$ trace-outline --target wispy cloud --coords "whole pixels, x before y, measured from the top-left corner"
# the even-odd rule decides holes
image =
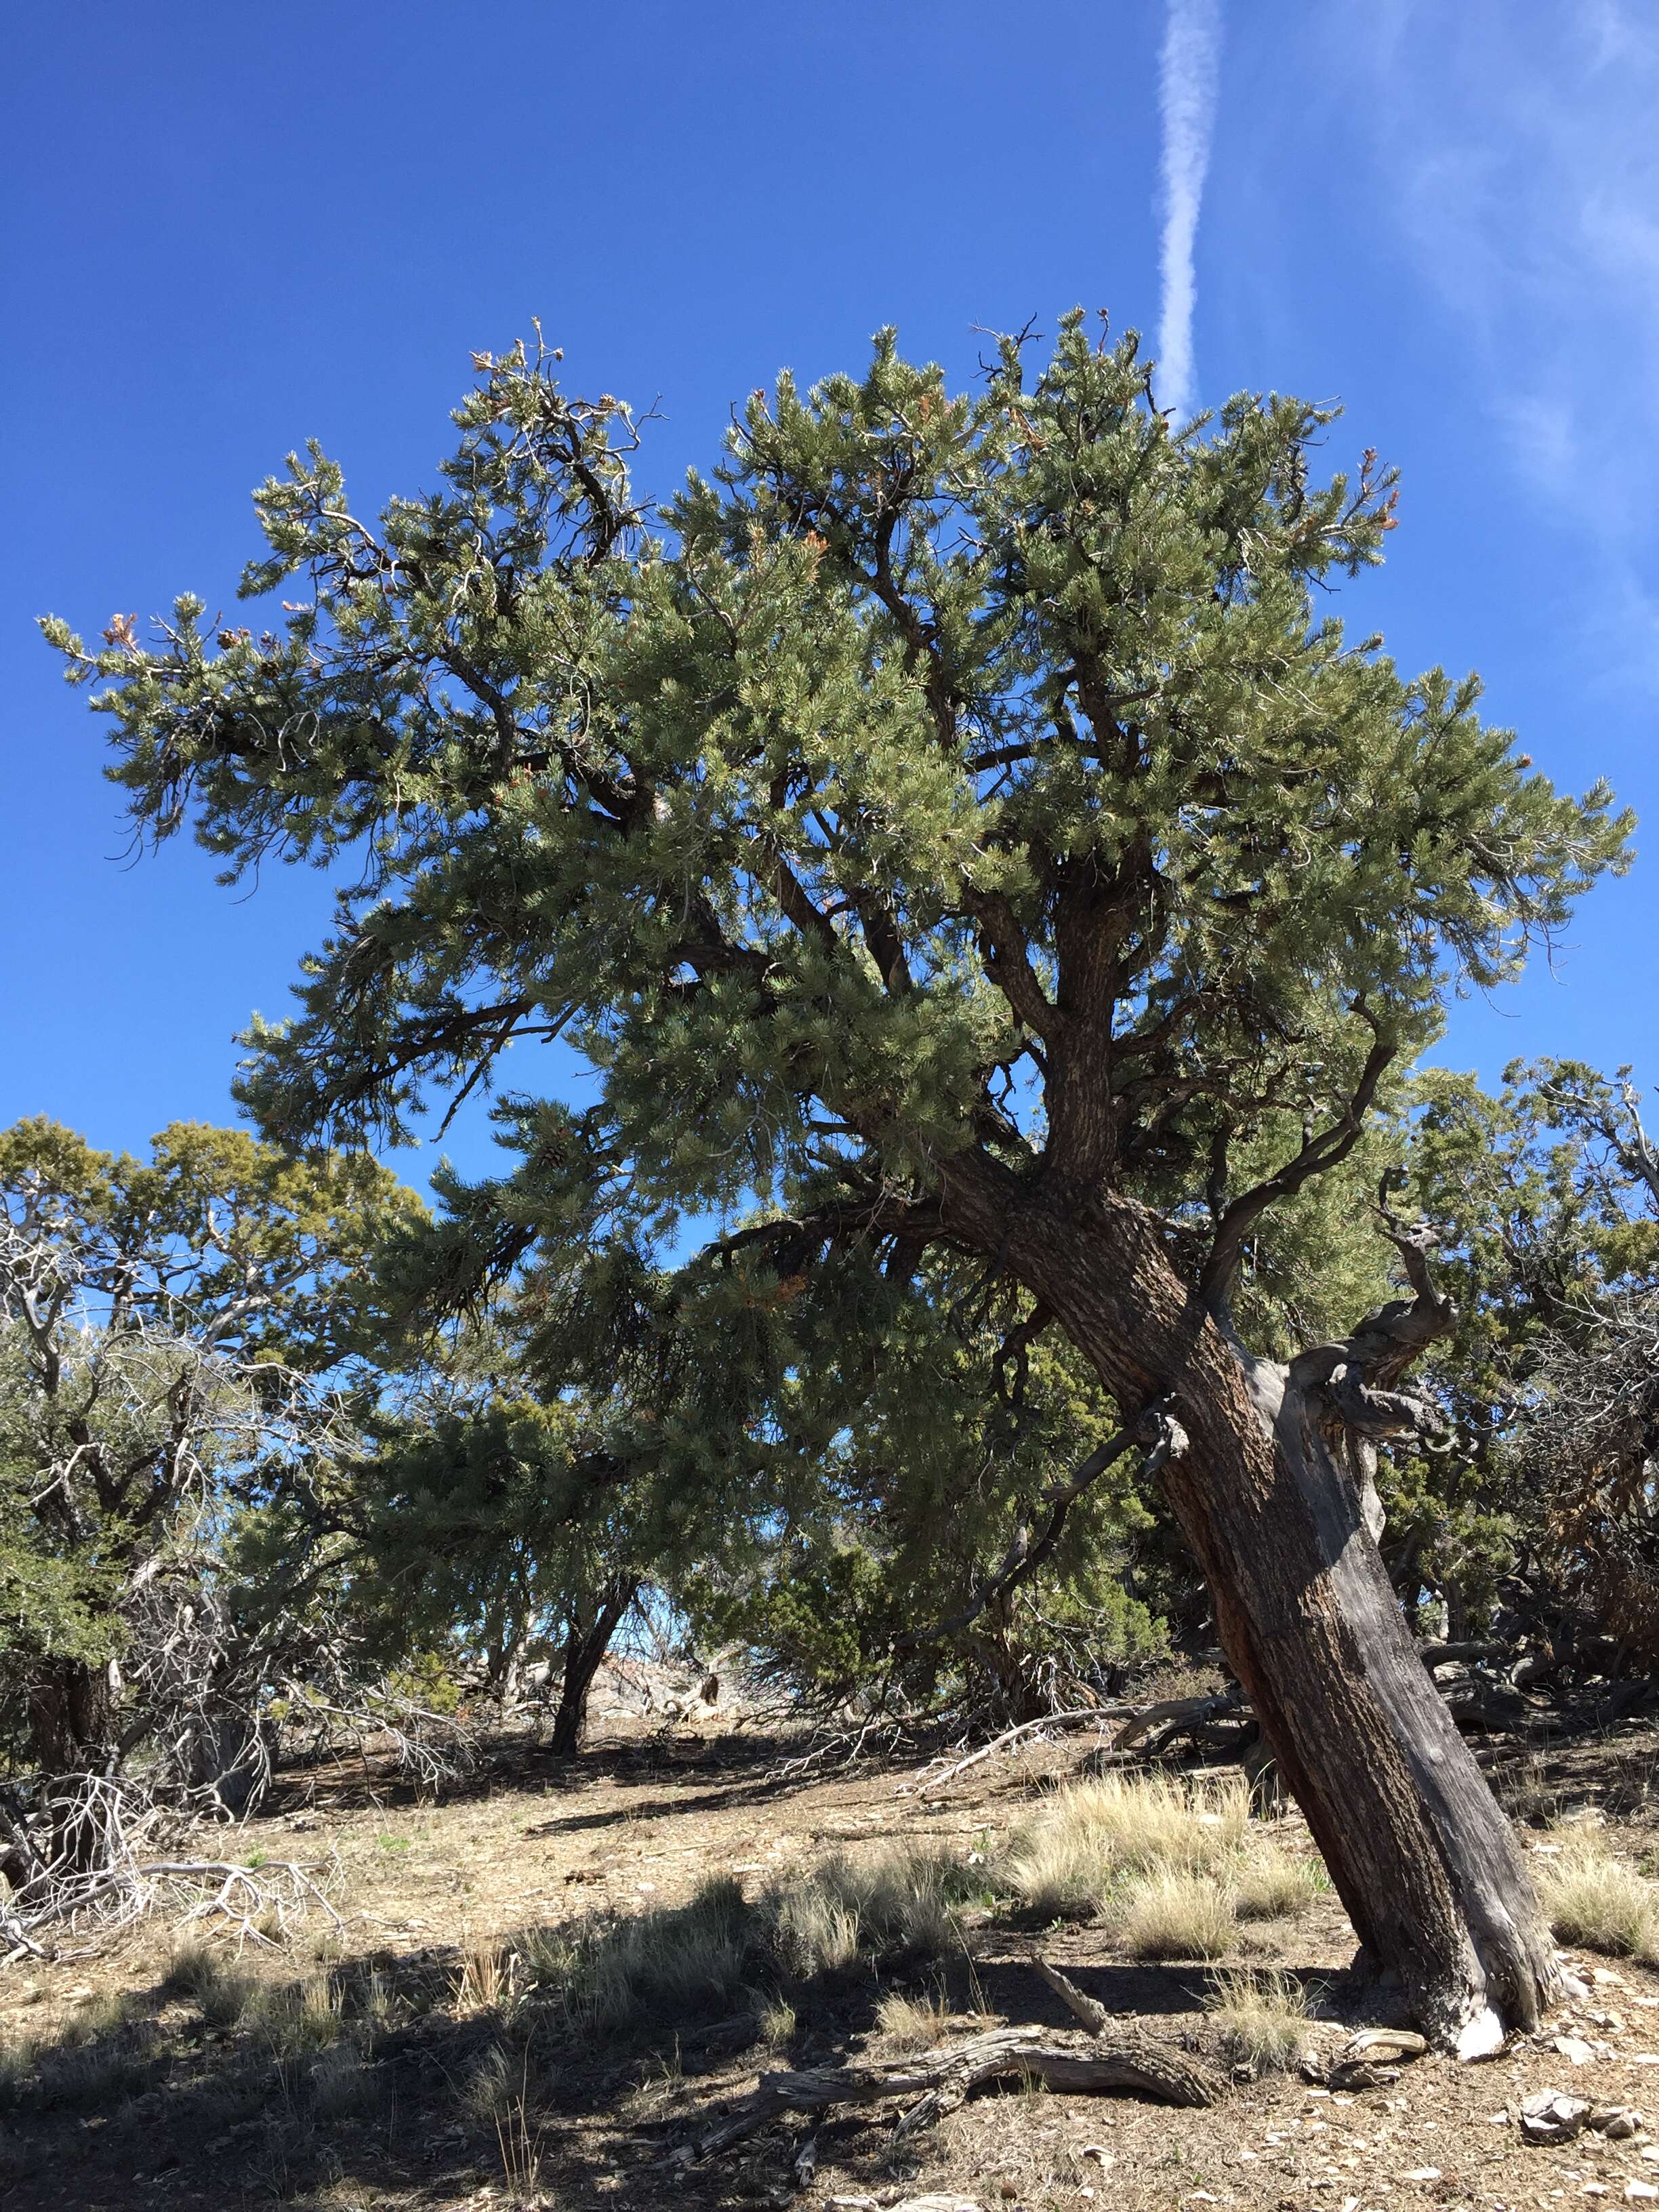
[[[1210,149],[1216,103],[1221,35],[1219,0],[1170,0],[1161,62],[1160,104],[1163,130],[1161,268],[1162,297],[1159,347],[1161,401],[1179,416],[1192,411],[1195,393],[1193,326],[1196,290],[1194,250]]]
[[[1334,19],[1325,68],[1346,104],[1370,123],[1384,203],[1482,389],[1484,411],[1498,429],[1517,475],[1581,538],[1582,573],[1557,580],[1608,641],[1604,669],[1650,685],[1659,673],[1659,600],[1655,600],[1656,514],[1659,513],[1659,29],[1649,9],[1622,0],[1584,0],[1571,9],[1516,10],[1505,0],[1465,0],[1453,11],[1414,0],[1379,0],[1373,16],[1357,10]],[[1370,97],[1355,103],[1352,87],[1368,79]]]

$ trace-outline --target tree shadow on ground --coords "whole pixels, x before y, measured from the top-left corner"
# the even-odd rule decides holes
[[[482,1952],[447,1946],[258,1976],[226,1954],[181,1954],[168,1977],[89,2015],[3,2075],[0,2173],[9,2212],[100,2206],[118,2212],[161,2201],[189,2212],[247,2212],[258,2204],[451,2207],[488,2183],[504,2189],[513,2166],[538,2166],[547,2197],[564,2209],[652,2201],[658,2188],[694,2212],[788,2188],[801,2124],[779,2123],[723,2157],[686,2166],[675,2150],[772,2068],[837,2065],[868,2045],[893,1995],[915,1994],[963,2033],[997,2015],[1056,2028],[1076,2025],[1004,1928],[983,1929],[985,1955],[865,1954],[834,1968],[790,1975],[766,1947],[754,1907],[738,1902],[733,1943],[704,1987],[649,1987],[605,2000],[590,1958],[583,2007],[554,1987],[560,1961],[575,1958],[576,1923],[527,1928]],[[1205,1969],[1079,1960],[1087,1940],[1074,1930],[1044,1945],[1088,1996],[1168,2033],[1201,2032]],[[927,2150],[896,2160],[890,2122],[871,2110],[827,2115],[817,2126],[822,2159],[884,2179]],[[698,1909],[696,1901],[634,1919],[667,1945]]]

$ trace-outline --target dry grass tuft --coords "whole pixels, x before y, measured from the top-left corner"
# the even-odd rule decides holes
[[[1249,1790],[1243,1779],[1202,1790],[1163,1777],[1132,1778],[1113,1775],[1058,1790],[1017,1834],[1001,1873],[1011,1891],[1030,1910],[1045,1917],[1086,1916],[1109,1905],[1127,1878],[1139,1874],[1218,1875],[1237,1857],[1249,1823]]]
[[[1546,1863],[1537,1885],[1557,1937],[1616,1956],[1638,1955],[1647,1960],[1659,1955],[1659,1917],[1656,1913],[1656,1890],[1632,1869],[1614,1856],[1604,1831],[1595,1823],[1583,1822],[1557,1831],[1560,1855]]]
[[[927,1998],[891,1990],[882,1997],[876,2009],[876,2032],[881,2042],[893,2051],[912,2051],[931,2047],[941,2041],[947,2016],[943,2003],[936,1997]]]
[[[258,2027],[279,2063],[327,2052],[343,2039],[347,2033],[343,1986],[334,1976],[318,1976],[279,1990],[265,1984],[244,2014],[244,2021]]]
[[[799,2023],[795,2007],[785,1999],[778,1997],[765,2001],[757,2016],[757,2028],[763,2045],[771,2051],[785,2051],[794,2039]]]
[[[88,2045],[116,2036],[127,2024],[134,2010],[135,1996],[130,1992],[105,1991],[82,2001],[59,2031],[60,2047],[71,2048]]]
[[[348,2046],[338,2046],[323,2054],[311,2069],[310,2085],[313,2105],[319,2117],[330,2120],[362,2117],[372,2112],[380,2101],[381,2081],[376,2071],[365,2064],[358,2053]]]
[[[737,1881],[719,1876],[702,1885],[685,1905],[642,1912],[594,1933],[579,1934],[561,1960],[544,1949],[541,1961],[554,1971],[549,1978],[562,1982],[562,2000],[570,2015],[586,2023],[616,2027],[647,2016],[676,2017],[731,1997],[742,1985],[756,1950],[752,1917]]]
[[[230,2029],[240,2026],[247,2016],[263,2005],[265,1988],[253,1975],[240,1970],[227,1967],[209,1957],[194,1972],[191,1993],[208,2026]]]
[[[1230,1886],[1237,1917],[1246,1921],[1268,1920],[1292,1917],[1304,1910],[1328,1885],[1328,1879],[1319,1862],[1289,1856],[1280,1851],[1243,1858],[1233,1875]]]
[[[463,1951],[456,1976],[453,1996],[454,2008],[462,2017],[500,2012],[510,2003],[514,1982],[513,1960],[502,1944],[488,1942],[471,1944]]]
[[[472,2069],[463,2087],[461,2102],[470,2115],[477,2120],[493,2123],[507,2111],[516,2094],[518,2086],[508,2051],[498,2043],[486,2050]]]
[[[850,1966],[862,1952],[939,1958],[960,1948],[960,1905],[984,1887],[978,1873],[945,1850],[911,1844],[890,1845],[859,1857],[835,1856],[787,1889],[772,1892],[766,1903],[778,1948],[791,1970],[805,1977]]]
[[[164,1996],[200,1999],[219,1978],[222,1971],[220,1961],[209,1944],[198,1940],[181,1942],[173,1950],[160,1986]]]
[[[1117,1939],[1131,1956],[1162,1960],[1212,1960],[1224,1954],[1237,1940],[1237,1922],[1230,1894],[1213,1876],[1201,1873],[1164,1870],[1133,1877],[1121,1887],[1118,1899]]]
[[[1295,1978],[1277,1970],[1261,1972],[1224,1972],[1217,1975],[1206,2006],[1218,2027],[1224,2049],[1232,2062],[1249,2066],[1256,2074],[1290,2070],[1299,2060],[1306,2046],[1308,2002],[1305,1990]]]
[[[803,1978],[843,1971],[858,1959],[860,1929],[856,1912],[828,1887],[808,1881],[775,1895],[774,1941],[782,1963],[789,1972]]]
[[[12,2109],[23,2097],[33,2075],[40,2053],[40,2045],[37,2038],[25,2034],[8,2037],[0,2045],[0,2111]]]

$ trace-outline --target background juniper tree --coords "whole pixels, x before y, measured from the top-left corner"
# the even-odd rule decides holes
[[[1449,1636],[1481,1635],[1495,1625],[1532,1638],[1526,1670],[1534,1680],[1563,1664],[1595,1672],[1624,1652],[1649,1664],[1659,1652],[1659,1536],[1653,1525],[1646,1436],[1659,1258],[1659,1168],[1628,1069],[1610,1081],[1579,1062],[1515,1063],[1498,1097],[1485,1095],[1470,1079],[1431,1070],[1418,1079],[1407,1158],[1421,1203],[1443,1226],[1443,1270],[1458,1305],[1456,1328],[1425,1363],[1445,1423],[1442,1448],[1425,1455],[1406,1443],[1394,1450],[1386,1488],[1396,1583],[1410,1599],[1431,1590],[1442,1600]]]
[[[280,1466],[329,1446],[337,1420],[330,1389],[362,1332],[366,1254],[416,1202],[364,1155],[299,1162],[243,1132],[175,1123],[157,1135],[149,1160],[101,1153],[62,1126],[38,1118],[0,1132],[0,1695],[7,1764],[28,1784],[24,1809],[57,1808],[47,1850],[84,1868],[101,1848],[95,1789],[138,1765],[176,1790],[215,1793],[240,1809],[256,1776],[260,1685],[225,1576],[225,1539],[241,1502],[266,1486]]]
[[[510,1042],[562,1032],[589,1060],[594,1103],[543,1113],[544,1179],[571,1179],[570,1224],[676,1260],[686,1221],[714,1224],[697,1268],[738,1280],[762,1311],[853,1248],[902,1282],[938,1243],[1018,1283],[1085,1355],[1122,1418],[1157,1437],[1167,1496],[1215,1595],[1219,1633],[1371,1956],[1398,1969],[1430,2030],[1472,2050],[1534,2018],[1553,1969],[1510,1836],[1417,1661],[1373,1540],[1375,1442],[1434,1418],[1401,1380],[1453,1317],[1430,1275],[1427,1232],[1387,1216],[1407,1294],[1277,1359],[1244,1345],[1231,1308],[1239,1267],[1262,1218],[1353,1154],[1388,1076],[1432,1040],[1449,982],[1498,983],[1626,846],[1604,789],[1564,798],[1479,718],[1475,680],[1402,676],[1375,642],[1346,637],[1328,589],[1377,559],[1395,518],[1394,478],[1374,464],[1320,479],[1331,412],[1284,396],[1240,396],[1212,422],[1174,427],[1153,407],[1136,341],[1095,343],[1074,315],[1036,374],[1011,341],[969,397],[880,337],[866,375],[753,396],[712,479],[694,478],[649,532],[626,477],[627,410],[566,397],[548,355],[483,357],[438,490],[363,520],[316,449],[256,495],[270,550],[244,585],[298,600],[277,632],[202,631],[202,602],[185,599],[150,646],[115,624],[98,653],[49,623],[76,681],[100,678],[136,820],[152,836],[190,824],[234,873],[273,851],[343,867],[340,913],[286,1029],[257,1028],[245,1095],[268,1132],[291,1141],[404,1129],[420,1092],[483,1081]]]

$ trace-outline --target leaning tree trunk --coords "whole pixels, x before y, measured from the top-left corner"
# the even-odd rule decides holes
[[[604,1585],[591,1616],[585,1603],[573,1601],[566,1637],[559,1697],[549,1747],[556,1755],[574,1757],[580,1750],[586,1729],[587,1700],[595,1675],[640,1584],[635,1581],[619,1575]]]
[[[1153,1219],[1127,1201],[1048,1199],[978,1164],[946,1176],[945,1219],[959,1241],[997,1255],[1054,1313],[1127,1412],[1162,1398],[1185,1437],[1164,1467],[1166,1493],[1213,1594],[1220,1641],[1308,1822],[1370,1962],[1398,1976],[1419,2023],[1437,2042],[1472,2057],[1497,2047],[1506,2031],[1530,2028],[1558,1987],[1551,1947],[1510,1827],[1419,1658],[1367,1520],[1351,1435],[1332,1409],[1344,1346],[1283,1364],[1252,1360],[1202,1307],[1172,1267]],[[1405,1306],[1377,1318],[1397,1327]]]

